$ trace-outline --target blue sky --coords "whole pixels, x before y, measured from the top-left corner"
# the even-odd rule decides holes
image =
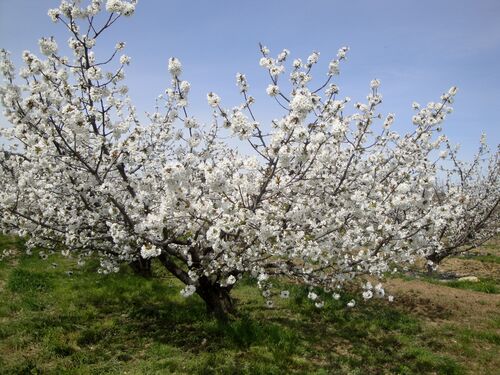
[[[230,107],[239,103],[238,91],[235,85],[235,73],[246,73],[252,92],[257,99],[256,111],[262,122],[281,116],[281,111],[265,94],[267,76],[259,64],[258,42],[263,42],[275,55],[285,47],[292,52],[292,57],[306,58],[314,50],[322,52],[320,61],[313,74],[319,84],[325,77],[328,63],[339,47],[347,45],[351,48],[337,81],[343,96],[349,96],[355,101],[363,101],[369,90],[369,81],[375,77],[382,81],[381,91],[384,97],[381,111],[396,113],[396,129],[402,131],[411,130],[411,104],[414,100],[423,104],[435,100],[452,85],[460,87],[454,107],[455,111],[447,120],[443,130],[454,143],[462,143],[462,157],[468,159],[475,152],[481,132],[486,132],[490,146],[500,144],[500,119],[496,111],[500,105],[500,0],[465,1],[461,0],[408,1],[398,0],[353,0],[349,1],[325,0],[256,0],[252,1],[222,0],[203,1],[175,0],[162,1],[140,0],[135,15],[111,28],[101,45],[103,51],[120,41],[127,42],[126,53],[132,57],[132,63],[126,72],[131,96],[140,112],[152,110],[155,97],[168,86],[167,58],[177,56],[184,65],[183,78],[192,83],[190,112],[199,118],[209,118],[210,111],[205,98],[207,92],[214,91],[222,97],[224,106]],[[0,0],[0,46],[11,51],[18,66],[20,53],[26,49],[38,52],[37,39],[42,36],[55,36],[60,45],[69,38],[61,25],[52,23],[46,14],[47,9],[58,6],[59,0]]]

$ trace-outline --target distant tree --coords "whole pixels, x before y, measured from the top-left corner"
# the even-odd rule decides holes
[[[461,254],[476,248],[497,235],[500,231],[500,167],[499,152],[491,153],[483,135],[479,150],[470,164],[460,161],[457,156],[458,149],[447,144],[448,151],[444,151],[451,161],[452,167],[447,170],[445,182],[441,188],[434,193],[435,206],[433,223],[435,236],[435,243],[426,257],[428,270],[432,271],[444,259],[449,256]]]
[[[256,118],[246,76],[238,73],[236,79],[244,103],[233,108],[225,109],[218,95],[210,91],[207,96],[213,119],[207,126],[189,114],[188,103],[190,84],[181,78],[182,64],[174,57],[167,62],[172,85],[157,99],[155,109],[141,122],[123,84],[124,70],[131,58],[120,54],[126,44],[119,42],[109,56],[99,60],[94,51],[97,40],[120,18],[134,14],[135,1],[108,0],[102,13],[103,1],[94,0],[86,7],[74,0],[48,12],[54,22],[62,23],[70,33],[68,57],[59,51],[54,38],[42,38],[39,43],[43,59],[28,51],[23,53],[24,65],[17,80],[7,52],[2,50],[0,68],[5,80],[0,89],[0,100],[11,126],[1,130],[8,141],[0,154],[1,171],[0,224],[3,231],[29,237],[28,246],[64,249],[63,254],[74,254],[82,263],[90,254],[100,257],[100,272],[116,272],[121,262],[137,264],[155,258],[186,286],[181,293],[186,297],[196,292],[216,316],[223,320],[234,308],[229,292],[245,274],[256,278],[270,308],[274,293],[269,277],[281,275],[306,285],[333,293],[334,298],[350,283],[363,284],[363,298],[384,297],[383,287],[366,282],[429,254],[437,238],[433,200],[437,169],[433,155],[446,143],[446,136],[436,136],[452,102],[456,87],[442,96],[441,101],[422,108],[415,104],[414,132],[401,135],[390,129],[395,116],[382,117],[376,110],[382,100],[378,80],[372,80],[367,102],[347,106],[351,99],[339,96],[339,89],[333,82],[349,48],[343,47],[329,65],[326,81],[313,88],[311,71],[319,58],[318,52],[292,62],[288,82],[284,77],[290,51],[284,50],[274,59],[267,48],[262,45],[260,64],[271,77],[267,93],[284,112],[265,127]],[[308,297],[320,308],[324,301],[312,290]],[[244,143],[253,155],[240,151]],[[278,294],[286,299],[287,291]]]

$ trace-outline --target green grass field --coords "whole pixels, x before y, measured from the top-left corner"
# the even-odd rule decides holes
[[[275,308],[267,309],[252,280],[244,280],[234,292],[240,316],[226,324],[219,323],[206,314],[202,301],[196,296],[185,299],[179,295],[180,285],[159,268],[155,269],[156,278],[146,279],[131,274],[125,266],[119,274],[101,275],[96,273],[97,264],[91,262],[79,269],[73,260],[59,256],[43,261],[36,257],[23,255],[0,263],[0,374],[468,374],[494,374],[500,364],[497,356],[500,351],[500,315],[482,316],[479,323],[470,324],[452,315],[435,319],[430,315],[409,309],[396,292],[396,302],[372,301],[349,309],[344,306],[352,296],[346,295],[339,301],[328,299],[324,309],[317,309],[307,299],[307,289],[288,285],[291,297],[286,300],[275,298]],[[4,236],[0,240],[0,250],[22,246],[22,242]],[[481,298],[498,298],[492,291],[473,290]],[[432,286],[451,290],[454,285]],[[399,279],[392,281],[402,283],[411,282]]]

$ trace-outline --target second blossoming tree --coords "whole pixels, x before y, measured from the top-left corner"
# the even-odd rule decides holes
[[[429,243],[433,243],[426,257],[428,270],[432,271],[447,257],[463,254],[483,244],[497,235],[500,231],[500,151],[492,152],[489,148],[483,135],[478,152],[470,163],[460,161],[457,156],[458,148],[454,148],[447,144],[447,150],[443,151],[443,156],[448,156],[450,160],[450,166],[444,170],[446,178],[442,184],[436,187],[433,204],[434,208],[432,221],[434,236],[429,239]]]

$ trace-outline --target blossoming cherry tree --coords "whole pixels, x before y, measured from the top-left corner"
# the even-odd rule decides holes
[[[1,130],[7,140],[0,155],[1,170],[0,221],[3,231],[29,237],[28,246],[46,249],[59,248],[83,262],[90,256],[100,257],[100,272],[117,272],[119,264],[156,259],[186,287],[181,292],[185,297],[197,293],[216,316],[223,319],[235,308],[229,292],[245,274],[256,278],[269,307],[275,294],[287,299],[289,292],[272,290],[271,276],[280,276],[311,287],[310,297],[319,308],[324,302],[314,288],[322,289],[338,299],[343,289],[350,284],[363,284],[363,298],[386,297],[382,286],[368,283],[397,267],[430,253],[438,226],[428,224],[435,218],[433,202],[437,172],[435,152],[445,145],[446,137],[438,134],[457,90],[453,88],[438,101],[416,110],[413,132],[400,134],[392,130],[395,115],[382,116],[377,109],[382,100],[379,80],[373,80],[366,101],[353,103],[341,94],[335,81],[349,48],[341,48],[330,63],[324,82],[314,83],[311,73],[321,54],[314,52],[305,60],[291,60],[288,49],[273,57],[267,47],[261,46],[260,64],[271,80],[266,92],[282,112],[268,124],[259,123],[246,75],[237,73],[236,80],[243,103],[230,109],[214,91],[206,94],[213,121],[204,124],[189,113],[190,84],[182,77],[182,63],[174,57],[168,61],[170,84],[145,120],[140,120],[123,83],[130,58],[121,54],[126,44],[119,41],[109,55],[101,58],[94,52],[97,41],[117,20],[135,13],[135,1],[113,0],[93,0],[86,6],[74,0],[48,11],[52,20],[63,25],[69,33],[69,55],[62,53],[53,37],[40,39],[40,56],[25,50],[18,81],[7,51],[2,51],[0,69],[4,77],[0,98],[6,117],[12,125]]]

